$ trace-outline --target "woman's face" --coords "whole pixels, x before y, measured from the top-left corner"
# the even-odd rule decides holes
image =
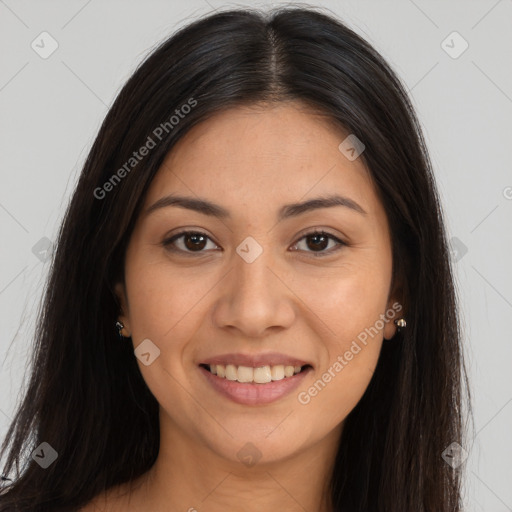
[[[372,377],[378,359],[383,337],[392,338],[395,329],[392,319],[394,299],[390,294],[392,261],[390,236],[385,212],[362,160],[338,146],[347,136],[296,103],[280,103],[278,107],[240,108],[225,111],[196,126],[175,146],[153,180],[126,252],[125,285],[116,287],[124,310],[120,318],[132,337],[142,375],[160,405],[161,437],[179,438],[227,461],[272,461],[295,455],[319,442],[337,442],[345,418],[360,400]],[[337,205],[324,206],[313,200],[341,196]],[[172,205],[169,196],[183,198]],[[212,368],[216,376],[204,366],[223,364]],[[194,233],[177,236],[182,230]]]

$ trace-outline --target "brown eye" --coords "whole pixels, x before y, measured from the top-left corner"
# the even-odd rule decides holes
[[[329,237],[324,235],[316,234],[315,235],[311,235],[306,238],[306,239],[310,241],[312,243],[307,243],[308,248],[315,251],[318,250],[316,249],[321,250],[325,249],[328,245],[329,241]]]
[[[172,251],[187,253],[194,253],[206,252],[202,250],[207,246],[209,238],[205,233],[192,231],[184,231],[173,236],[169,239],[164,241],[163,245],[167,248]],[[218,247],[214,244],[215,247]]]
[[[194,231],[185,231],[174,235],[170,239],[163,241],[163,246],[169,250],[175,252],[179,252],[187,254],[207,252],[205,250],[209,241],[214,245],[213,250],[217,247],[205,233]],[[298,247],[300,241],[306,240],[305,249],[293,249],[311,253],[315,256],[322,256],[330,254],[341,248],[345,243],[338,238],[331,234],[323,231],[315,231],[305,234],[294,247]],[[334,242],[334,246],[329,246],[330,242]]]
[[[323,256],[339,250],[345,243],[333,235],[323,231],[313,231],[303,236],[295,246],[296,248],[302,240],[306,240],[306,249],[300,249],[306,252],[317,253],[313,256]],[[335,242],[334,247],[332,245],[329,250],[325,250],[331,241]]]
[[[199,250],[203,249],[206,244],[206,237],[201,234],[194,233],[190,234],[183,235],[184,244],[186,248],[193,251],[195,250]]]

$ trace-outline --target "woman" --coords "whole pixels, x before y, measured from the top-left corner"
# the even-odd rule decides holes
[[[128,81],[106,117],[88,157],[62,225],[38,329],[30,384],[4,442],[5,475],[19,468],[0,498],[0,510],[63,511],[264,510],[453,512],[461,510],[461,464],[447,464],[446,451],[463,445],[461,408],[466,377],[461,352],[456,303],[441,209],[428,155],[417,118],[400,81],[376,50],[338,20],[313,9],[289,8],[267,14],[240,9],[211,15],[180,30],[152,53]]]

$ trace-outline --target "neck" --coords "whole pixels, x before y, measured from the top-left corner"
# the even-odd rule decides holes
[[[157,460],[149,472],[143,475],[140,498],[146,509],[157,511],[175,511],[199,512],[204,509],[213,512],[224,512],[228,510],[243,510],[247,512],[258,512],[262,510],[272,510],[332,512],[330,484],[342,426],[333,431],[325,438],[287,457],[273,460],[268,457],[251,466],[248,458],[245,463],[224,457],[207,446],[201,445],[197,439],[191,439],[182,431],[161,411],[161,431],[160,448]],[[246,445],[247,454],[261,453],[257,448]]]

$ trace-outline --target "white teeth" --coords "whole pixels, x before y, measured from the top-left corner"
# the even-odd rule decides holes
[[[277,366],[273,366],[271,370],[271,374],[272,380],[276,381],[277,380],[282,380],[285,376],[284,370],[284,366],[282,365],[275,365]]]
[[[290,377],[294,375],[294,366],[286,366],[284,367],[285,377]]]
[[[243,383],[253,383],[264,384],[273,381],[277,381],[291,377],[301,371],[302,367],[300,366],[285,365],[265,366],[255,368],[244,366],[237,366],[232,364],[224,365],[219,364],[217,365],[209,365],[210,372],[215,375],[221,378],[225,378],[232,381],[237,381]]]
[[[256,370],[255,369],[254,371],[252,367],[239,366],[237,371],[238,379],[236,379],[240,382],[252,382],[253,380],[253,376]]]
[[[235,365],[229,364],[226,367],[226,378],[229,380],[237,380],[238,376],[237,372],[237,368]]]
[[[266,383],[271,382],[271,370],[270,366],[265,366],[263,367],[255,368],[254,371],[254,382],[259,383]]]

